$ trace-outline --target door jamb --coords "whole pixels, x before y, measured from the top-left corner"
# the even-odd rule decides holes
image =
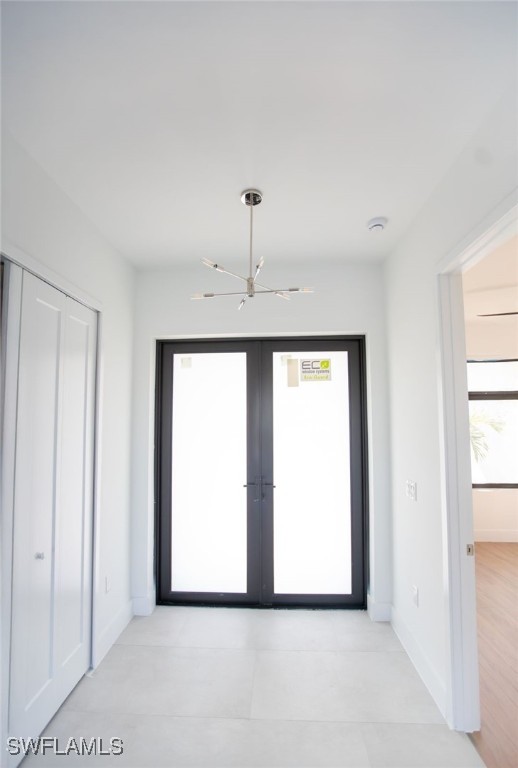
[[[1,442],[2,440],[0,475],[2,479],[1,486],[0,513],[1,568],[0,573],[1,592],[0,639],[0,710],[1,714],[0,727],[1,750],[6,743],[8,731],[10,676],[11,606],[12,563],[14,478],[16,446],[16,416],[17,412],[19,339],[21,316],[22,282],[22,269],[17,265],[4,261],[7,277],[4,282],[4,302],[2,324],[2,364],[3,368],[2,399],[0,406],[3,410]]]
[[[473,266],[496,247],[517,231],[518,209],[515,197],[506,199],[492,217],[492,221],[484,222],[468,242],[460,245],[439,264],[437,272],[439,312],[440,391],[443,532],[446,604],[449,678],[446,718],[451,728],[471,733],[480,728],[480,702],[479,691],[474,558],[467,555],[466,546],[473,542],[473,522],[469,444],[468,395],[462,284],[462,272]]]
[[[159,586],[160,582],[160,563],[161,559],[159,535],[160,529],[160,478],[161,470],[159,445],[161,444],[161,392],[163,357],[163,348],[167,343],[184,342],[276,342],[333,341],[344,340],[357,341],[359,357],[358,362],[362,453],[361,460],[362,469],[361,486],[362,507],[363,513],[362,517],[363,599],[364,603],[363,608],[367,608],[370,567],[370,536],[369,513],[370,508],[369,481],[369,462],[367,384],[366,351],[366,334],[355,334],[286,333],[282,334],[205,335],[171,336],[154,339],[155,373],[154,400],[154,439],[155,445],[153,486],[154,496],[154,513],[153,518],[154,530],[153,553],[154,560],[153,571],[156,589],[155,605],[169,604],[161,599]]]

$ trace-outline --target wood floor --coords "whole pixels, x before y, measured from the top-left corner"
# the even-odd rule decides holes
[[[517,768],[518,764],[518,543],[498,543],[478,542],[476,546],[477,611],[481,702],[481,731],[473,735],[472,739],[488,768]]]

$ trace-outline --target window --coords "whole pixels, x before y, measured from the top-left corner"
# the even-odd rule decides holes
[[[502,361],[471,361],[467,363],[468,374],[472,483],[474,488],[501,488],[518,487],[518,360],[504,360]]]

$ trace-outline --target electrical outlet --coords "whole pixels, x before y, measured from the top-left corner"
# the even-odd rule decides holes
[[[409,499],[413,501],[417,501],[417,485],[416,481],[406,480],[406,495]]]
[[[419,591],[417,586],[413,584],[412,589],[412,600],[415,606],[418,607],[419,605]]]

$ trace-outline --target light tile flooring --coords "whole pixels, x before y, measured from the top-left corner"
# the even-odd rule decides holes
[[[105,748],[111,737],[123,738],[124,752],[119,756],[30,756],[23,764],[72,765],[148,768],[285,768],[348,767],[435,768],[467,768],[484,765],[467,736],[449,730],[389,625],[371,622],[365,612],[347,611],[274,610],[178,607],[158,607],[151,617],[135,617],[93,675],[83,678],[44,732],[59,739],[60,748],[71,737],[102,737]]]

